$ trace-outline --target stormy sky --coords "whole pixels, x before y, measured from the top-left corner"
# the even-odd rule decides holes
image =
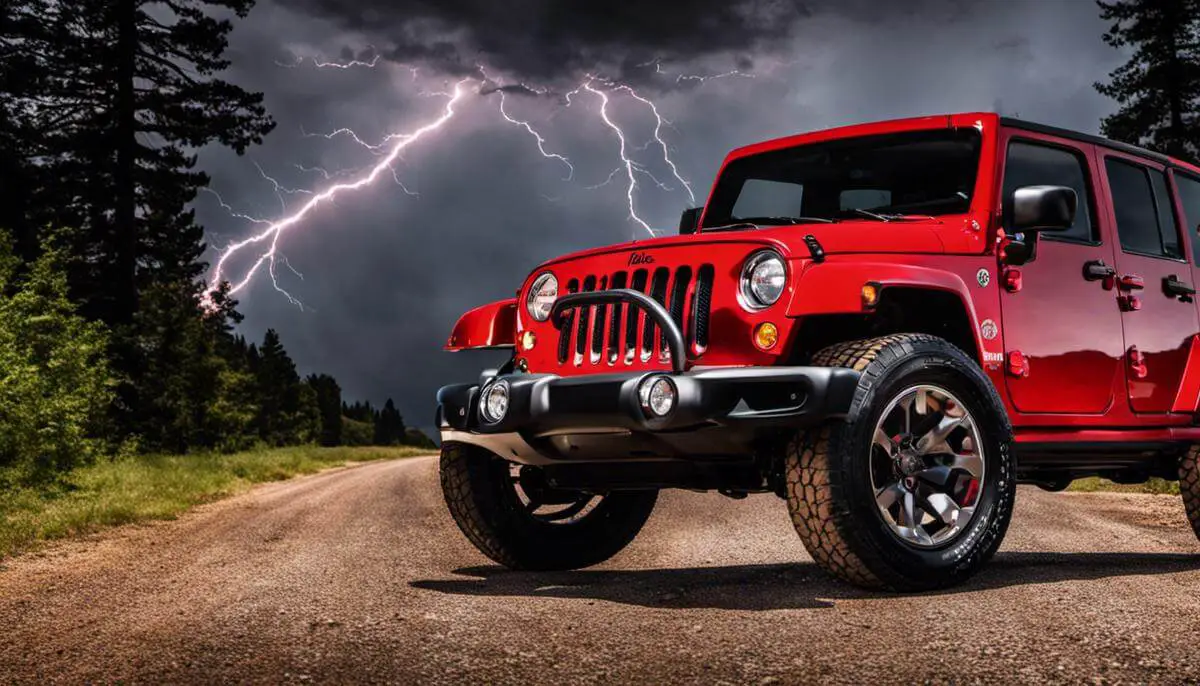
[[[444,128],[408,148],[390,175],[309,215],[280,238],[279,283],[305,305],[302,309],[274,290],[266,272],[239,295],[246,337],[259,340],[267,327],[278,329],[301,372],[322,371],[336,375],[347,399],[395,399],[409,424],[431,426],[433,393],[440,384],[474,379],[480,368],[497,363],[495,353],[444,353],[440,349],[459,313],[473,306],[511,296],[529,270],[545,259],[569,251],[647,236],[628,216],[623,175],[601,186],[619,166],[617,139],[598,116],[596,96],[580,92],[566,108],[563,96],[589,74],[630,84],[655,103],[670,124],[662,130],[680,171],[702,201],[727,150],[757,140],[849,123],[956,111],[987,110],[1094,133],[1114,105],[1091,88],[1124,58],[1100,40],[1105,29],[1091,0],[827,0],[625,2],[580,0],[261,0],[231,36],[227,80],[262,93],[279,126],[263,145],[240,157],[218,149],[203,150],[200,161],[224,202],[240,214],[274,220],[299,207],[309,196],[292,192],[349,180],[380,158],[347,136],[320,136],[347,127],[370,145],[433,120],[446,104],[440,93],[484,66],[493,87],[507,84],[506,110],[544,134],[546,150],[568,157],[576,170],[541,156],[530,134],[500,117],[498,94],[469,96]],[[669,232],[690,200],[651,142],[654,120],[645,105],[614,92],[610,114],[628,134],[630,152],[665,188],[640,174],[636,211],[655,227]],[[213,247],[250,235],[256,226],[232,216],[209,194],[201,194],[195,206]],[[356,60],[375,66],[317,67]],[[249,259],[230,264],[237,278]]]

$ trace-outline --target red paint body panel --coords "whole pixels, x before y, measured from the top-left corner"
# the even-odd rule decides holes
[[[1191,343],[1184,375],[1172,407],[1172,412],[1181,413],[1193,413],[1200,412],[1200,336],[1193,336]]]
[[[449,351],[458,351],[470,349],[510,347],[514,345],[517,304],[516,298],[491,303],[474,309],[460,317],[445,347]]]
[[[474,310],[459,321],[448,349],[509,345],[523,332],[533,331],[537,342],[532,350],[516,352],[532,372],[548,372],[566,376],[632,370],[670,370],[670,360],[658,353],[614,359],[592,351],[594,342],[602,349],[610,334],[572,331],[562,346],[569,353],[560,358],[561,333],[552,322],[533,322],[522,303],[533,279],[546,270],[556,275],[561,293],[592,276],[596,288],[612,288],[612,277],[665,268],[673,275],[711,266],[714,275],[707,346],[690,348],[688,366],[768,366],[785,362],[806,317],[843,314],[870,316],[860,301],[863,283],[951,292],[963,303],[985,372],[1001,396],[1020,441],[1200,440],[1193,418],[1200,402],[1200,306],[1165,297],[1158,284],[1168,272],[1196,281],[1200,274],[1189,262],[1156,260],[1122,253],[1113,218],[1103,161],[1107,155],[1126,156],[1098,143],[1008,127],[995,114],[969,113],[849,126],[764,142],[732,151],[721,168],[742,157],[839,138],[952,127],[972,127],[982,134],[981,158],[970,208],[965,214],[884,223],[869,220],[663,237],[580,251],[548,261],[528,275],[517,298]],[[1089,244],[1040,239],[1036,258],[1020,267],[1020,288],[1005,288],[1001,207],[1006,150],[1016,138],[1070,149],[1086,161],[1092,196],[1088,201],[1097,241]],[[748,256],[767,247],[778,251],[788,264],[787,290],[777,304],[762,311],[746,311],[737,296],[741,267]],[[1083,265],[1094,259],[1146,278],[1142,310],[1122,313],[1118,300],[1121,291],[1084,278]],[[768,320],[779,328],[779,343],[767,353],[752,343],[753,327]],[[1132,345],[1145,353],[1148,375],[1140,381],[1128,370],[1127,353]],[[1005,373],[1005,362],[1013,352],[1027,358],[1029,374],[1019,378]],[[827,259],[814,261],[804,240],[810,234],[821,244]],[[1186,255],[1192,254],[1189,235],[1182,238]],[[1136,158],[1139,164],[1160,168],[1165,165]],[[606,308],[605,332],[611,323],[611,308]],[[685,297],[696,296],[694,281]]]

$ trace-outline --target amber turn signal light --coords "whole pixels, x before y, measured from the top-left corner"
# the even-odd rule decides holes
[[[861,295],[863,307],[867,309],[872,309],[878,305],[881,289],[880,285],[873,282],[868,282],[861,287]]]
[[[770,322],[764,322],[755,327],[753,339],[756,346],[760,349],[765,351],[773,349],[778,342],[778,337],[779,333],[776,325]]]
[[[536,335],[531,331],[527,330],[521,334],[521,346],[522,350],[528,351],[533,349],[536,343]]]

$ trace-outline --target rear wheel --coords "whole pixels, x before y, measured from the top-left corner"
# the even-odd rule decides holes
[[[1013,436],[1002,404],[990,382],[974,362],[952,344],[930,335],[904,334],[842,344],[821,351],[814,359],[814,365],[851,367],[863,373],[848,419],[797,436],[789,447],[787,457],[788,504],[795,528],[815,561],[836,576],[861,586],[899,590],[923,590],[951,585],[969,577],[992,556],[1001,543],[1010,518],[1015,490],[1010,444]]]
[[[1200,446],[1193,446],[1181,460],[1180,465],[1180,488],[1188,519],[1198,539],[1200,539]]]
[[[481,448],[459,443],[448,443],[443,446],[440,463],[441,484],[446,502],[457,525],[479,550],[497,563],[513,569],[558,570],[586,567],[609,559],[631,542],[649,517],[657,498],[657,491],[636,491],[599,494],[553,489],[541,478],[541,470],[508,462]]]

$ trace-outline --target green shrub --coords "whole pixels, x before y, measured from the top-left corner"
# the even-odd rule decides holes
[[[106,411],[112,398],[113,381],[106,360],[107,334],[102,325],[84,320],[68,299],[63,254],[58,248],[48,247],[19,280],[15,275],[15,262],[7,236],[0,236],[0,482],[21,483],[50,480],[78,465],[92,463],[107,450],[101,438]]]

